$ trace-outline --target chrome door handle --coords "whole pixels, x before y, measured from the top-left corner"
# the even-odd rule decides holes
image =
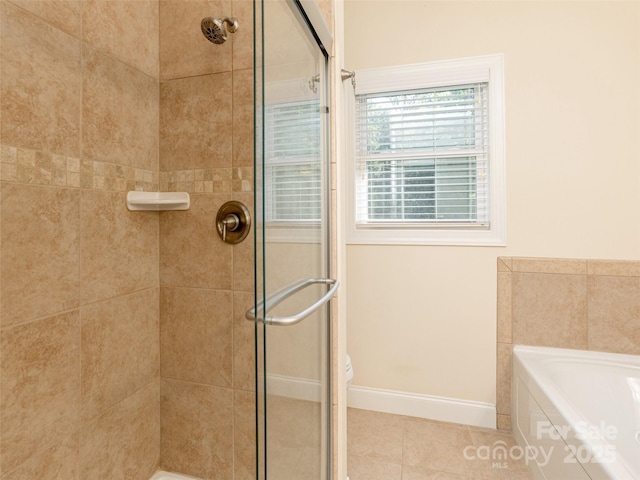
[[[265,316],[261,320],[268,325],[285,326],[294,325],[313,313],[328,301],[334,295],[338,288],[340,283],[338,280],[327,278],[311,278],[297,281],[282,288],[271,294],[266,299],[259,302],[257,306],[248,310],[245,315],[246,319],[253,321],[257,320],[256,309]],[[328,291],[314,303],[296,314],[289,316],[280,316],[264,315],[265,310],[273,307],[280,303],[292,295],[309,286],[316,284],[322,284],[331,285]]]

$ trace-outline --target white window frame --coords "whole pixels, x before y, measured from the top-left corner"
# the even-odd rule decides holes
[[[350,119],[348,136],[347,187],[346,239],[348,244],[447,245],[506,246],[505,138],[504,105],[504,79],[503,54],[484,56],[356,71],[356,95],[400,91],[404,90],[443,87],[488,82],[489,112],[489,227],[485,229],[460,226],[453,227],[438,225],[402,226],[356,225],[355,113],[355,98],[351,96],[351,102],[347,109]]]

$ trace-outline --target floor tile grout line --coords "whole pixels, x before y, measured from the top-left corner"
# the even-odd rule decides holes
[[[352,458],[357,457],[364,462],[378,462],[388,465],[392,464],[399,468],[401,480],[406,476],[415,474],[418,478],[422,478],[422,470],[428,475],[439,475],[452,476],[460,480],[491,480],[502,478],[503,471],[498,472],[491,470],[487,470],[485,465],[479,465],[475,468],[471,468],[463,473],[457,470],[453,471],[443,466],[421,464],[411,465],[407,462],[407,439],[411,434],[411,424],[416,418],[399,415],[394,415],[401,427],[401,464],[367,455],[347,455]],[[433,422],[427,420],[426,422],[436,424],[463,432],[469,445],[477,447],[493,440],[495,435],[501,437],[508,436],[510,432],[502,432],[495,429],[485,429],[469,425],[435,421]],[[515,469],[512,473],[519,479],[527,479],[531,477],[522,474],[519,467],[514,464]],[[363,480],[364,477],[358,475],[354,468],[351,480]],[[361,429],[366,431],[367,425],[375,425],[370,422],[359,425]],[[393,474],[393,478],[397,477],[396,470]],[[377,475],[374,480],[382,480]],[[386,476],[383,480],[392,480]],[[416,423],[420,426],[421,418]],[[420,442],[420,437],[414,440]],[[381,412],[380,415],[389,415]]]

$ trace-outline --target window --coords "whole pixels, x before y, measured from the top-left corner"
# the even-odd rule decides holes
[[[319,102],[316,98],[272,104],[265,108],[267,130],[265,134],[265,211],[266,221],[271,224],[318,223],[321,218],[321,141],[319,107]]]
[[[502,83],[502,56],[491,56],[443,62],[361,71],[357,71],[353,161],[350,168],[352,193],[351,224],[348,233],[350,243],[450,244],[471,245],[504,245],[504,179]]]
[[[263,195],[258,201],[257,211],[264,212],[264,238],[270,242],[301,243],[317,243],[326,232],[323,218],[327,212],[327,197],[324,193],[328,172],[323,160],[326,153],[328,110],[326,106],[326,91],[318,75],[304,76],[288,79],[271,78],[264,84],[262,106],[258,107],[256,131],[263,136],[257,144],[256,182],[264,186]]]

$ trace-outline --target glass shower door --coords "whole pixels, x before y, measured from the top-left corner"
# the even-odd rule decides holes
[[[330,393],[329,388],[329,299],[337,287],[329,272],[329,225],[327,56],[320,46],[299,2],[286,0],[267,0],[255,3],[255,23],[256,191],[255,206],[256,228],[256,306],[248,314],[256,323],[258,466],[257,479],[286,480],[325,480],[329,478]]]

